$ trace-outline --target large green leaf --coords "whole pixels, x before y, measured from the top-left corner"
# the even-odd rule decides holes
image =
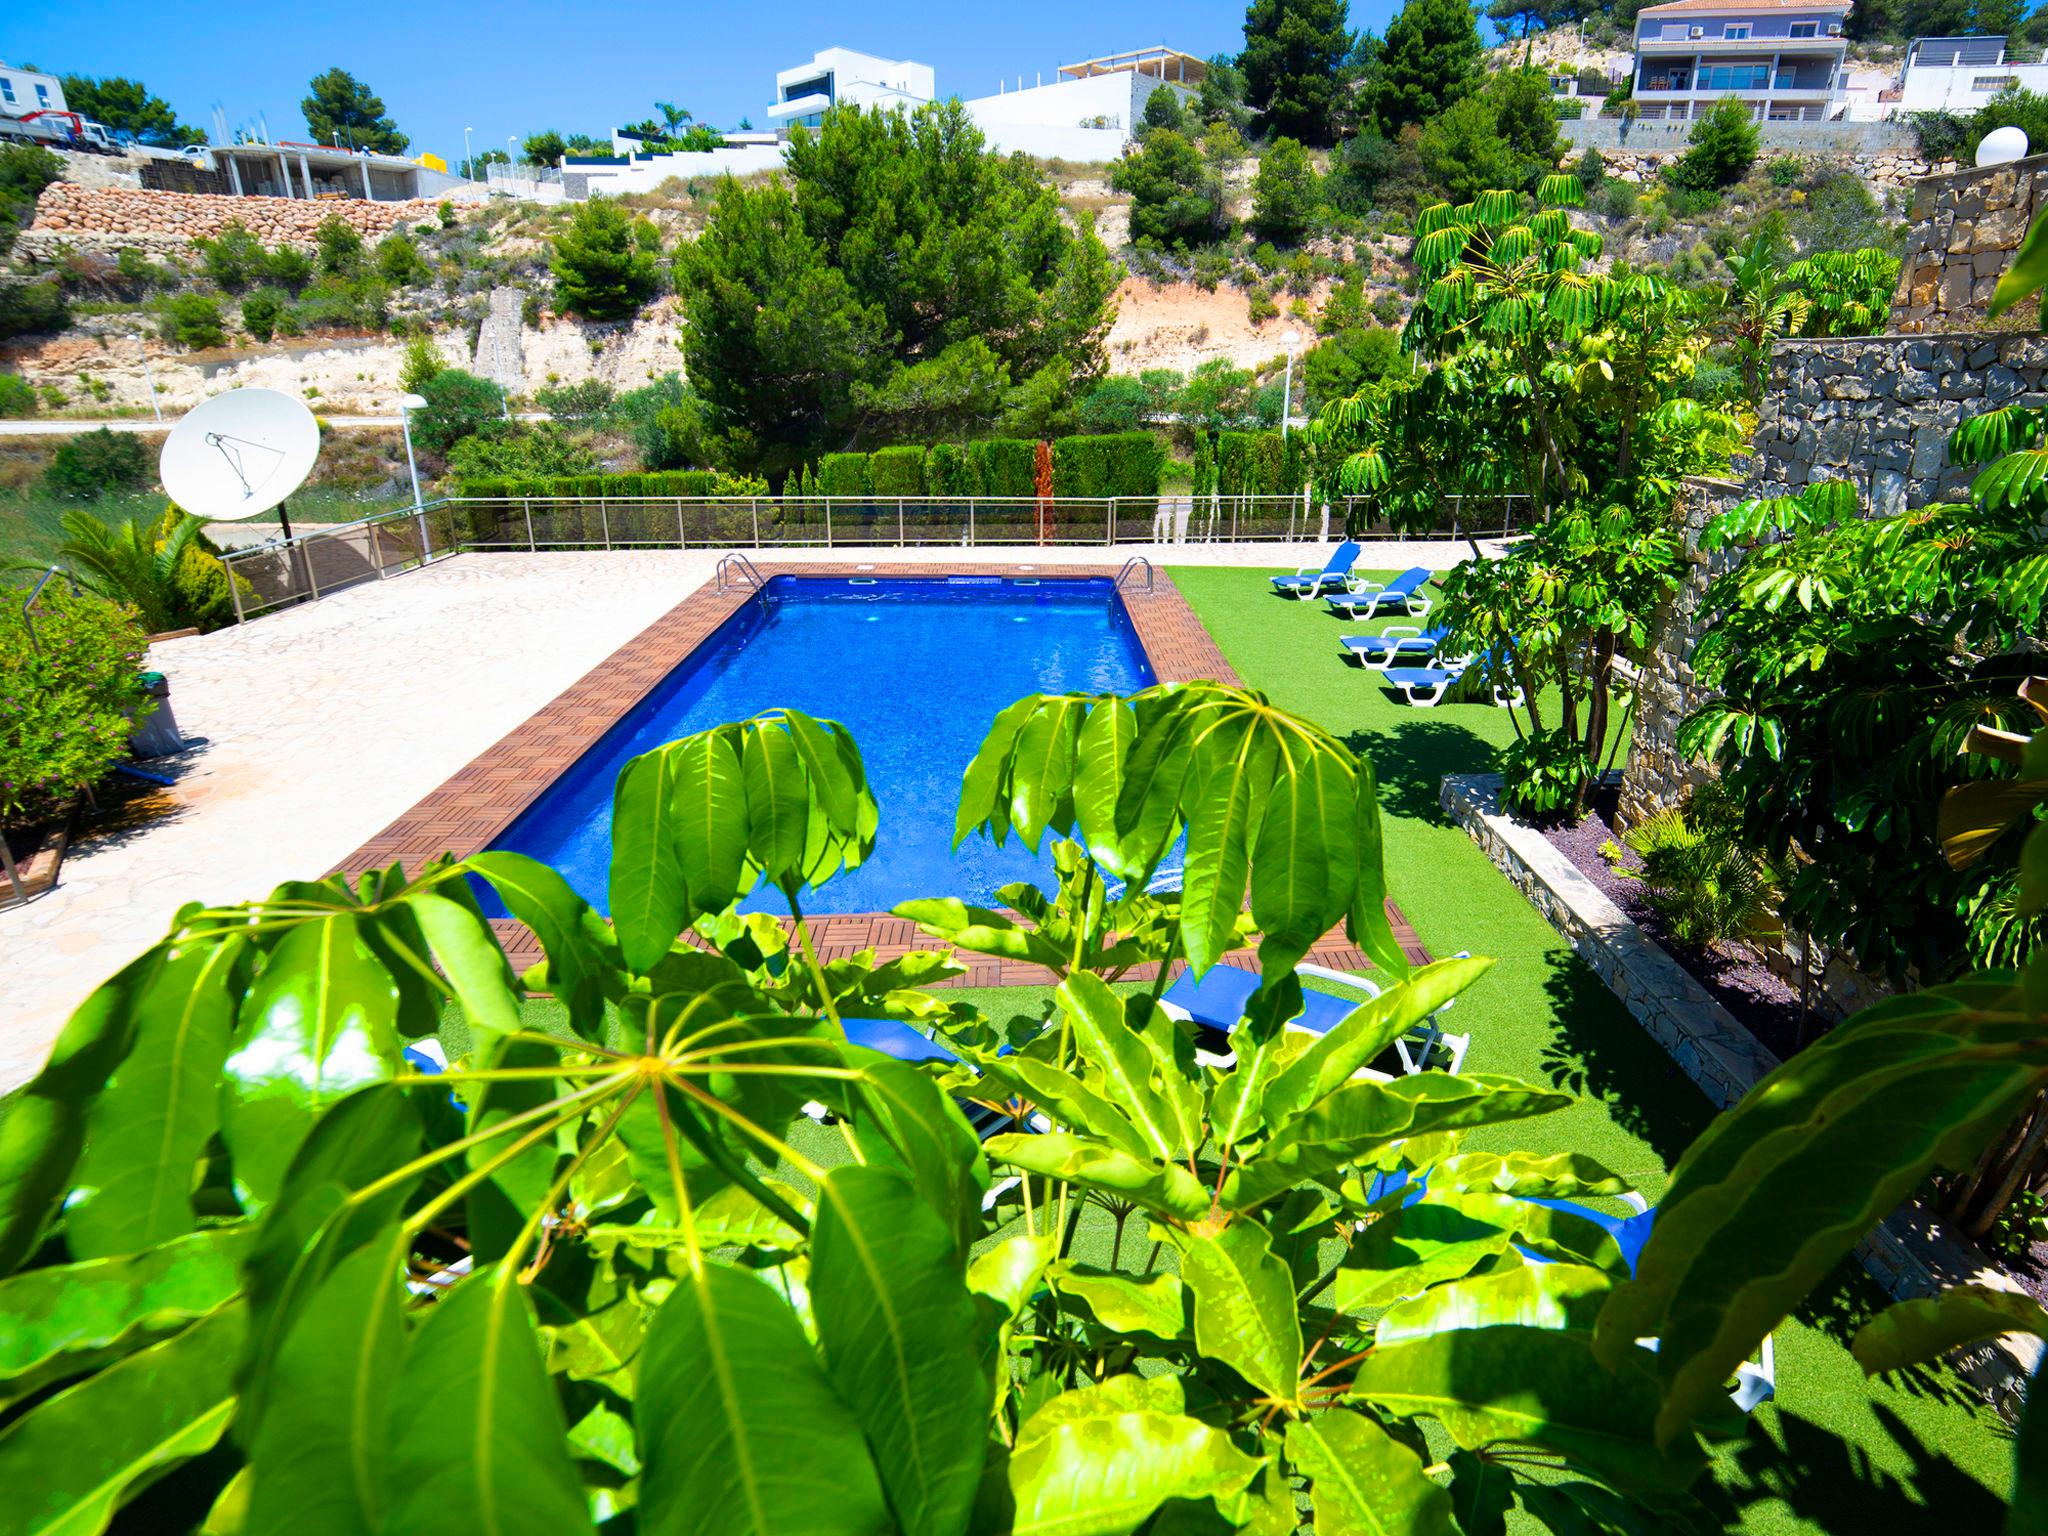
[[[1653,1437],[1658,1398],[1655,1380],[1642,1369],[1607,1370],[1595,1359],[1590,1339],[1581,1334],[1527,1327],[1499,1326],[1442,1332],[1377,1348],[1361,1365],[1347,1395],[1401,1417],[1425,1415],[1437,1418],[1459,1446],[1470,1451],[1501,1445],[1529,1445],[1557,1453],[1619,1487],[1676,1490],[1687,1487],[1706,1459],[1690,1437],[1662,1447]]]
[[[406,1349],[401,1319],[409,1244],[395,1227],[341,1260],[327,1275],[273,1358],[267,1387],[271,1406],[249,1448],[254,1475],[248,1527],[252,1533],[279,1531],[299,1536],[344,1535],[381,1529],[391,1494],[386,1475],[391,1413]]]
[[[1484,1260],[1506,1254],[1513,1239],[1513,1228],[1456,1204],[1423,1201],[1392,1211],[1373,1220],[1349,1247],[1335,1276],[1331,1293],[1332,1305],[1351,1314],[1422,1293],[1427,1287],[1468,1274]]]
[[[572,1025],[584,1039],[596,1038],[602,1026],[604,951],[613,941],[607,924],[555,869],[523,855],[504,851],[489,851],[471,856],[463,865],[488,882],[512,916],[529,927],[544,950],[548,992],[569,1009]]]
[[[203,1230],[136,1254],[28,1270],[0,1283],[0,1387],[0,1405],[64,1377],[89,1370],[179,1330],[223,1305],[241,1289],[240,1262],[255,1233],[249,1224]]]
[[[235,1046],[224,1067],[221,1085],[221,1128],[234,1158],[236,1182],[258,1203],[274,1198],[294,1153],[325,1109],[362,1086],[392,1077],[399,1067],[402,1044],[396,1032],[397,991],[389,976],[362,943],[352,915],[336,914],[296,926],[279,942],[244,999]]]
[[[1129,1199],[1158,1212],[1192,1220],[1209,1213],[1210,1191],[1183,1165],[1151,1162],[1082,1137],[1061,1133],[1042,1134],[1006,1134],[993,1137],[985,1144],[991,1158],[1026,1173],[1067,1180],[1080,1186]]]
[[[1274,1402],[1297,1403],[1303,1347],[1293,1281],[1287,1265],[1272,1253],[1267,1232],[1256,1222],[1239,1220],[1213,1237],[1191,1233],[1180,1240],[1183,1280],[1193,1301],[1197,1347],[1203,1355],[1233,1368]]]
[[[965,904],[956,898],[923,898],[899,903],[892,912],[918,924],[924,931],[964,950],[1037,964],[1063,972],[1072,958],[1035,930],[1017,924],[996,910]]]
[[[1199,976],[1235,945],[1237,917],[1244,906],[1251,866],[1251,844],[1278,753],[1277,745],[1264,732],[1239,728],[1234,744],[1216,738],[1206,753],[1197,748],[1197,765],[1189,777],[1193,788],[1183,807],[1189,828],[1181,907],[1183,942],[1191,969]]]
[[[1139,1160],[1153,1155],[1146,1137],[1116,1104],[1071,1073],[1021,1053],[1004,1055],[981,1051],[972,1057],[986,1079],[1021,1099],[1044,1110],[1057,1123],[1091,1133],[1115,1149]]]
[[[794,741],[787,731],[777,728],[745,732],[741,749],[741,766],[749,831],[748,851],[768,881],[784,889],[801,883],[810,805],[809,783]]]
[[[671,749],[660,749],[629,760],[616,782],[613,796],[612,854],[609,878],[609,909],[627,967],[642,974],[652,968],[678,938],[689,916],[686,886],[674,839],[677,757]]]
[[[401,1531],[469,1529],[487,1536],[561,1536],[592,1529],[583,1492],[566,1444],[568,1426],[545,1368],[524,1286],[497,1269],[475,1274],[437,1302],[406,1346],[402,1374],[391,1398],[390,1439],[385,1464],[388,1481],[388,1528]]]
[[[758,1278],[714,1264],[686,1264],[651,1326],[641,1358],[635,1415],[644,1465],[637,1525],[650,1536],[690,1536],[713,1531],[743,1536],[875,1536],[891,1527],[879,1480],[855,1418],[833,1389],[787,1303]]]
[[[1075,753],[1085,705],[1080,699],[1048,696],[1021,725],[1009,771],[1010,794],[1008,813],[1011,828],[1036,851],[1046,829],[1064,821],[1063,807],[1069,805],[1075,766]]]
[[[1074,1032],[1076,1045],[1091,1065],[1109,1098],[1138,1131],[1144,1150],[1163,1160],[1176,1160],[1190,1150],[1184,1143],[1181,1126],[1165,1097],[1154,1085],[1155,1058],[1139,1035],[1127,1025],[1123,1004],[1103,980],[1084,970],[1069,977],[1057,990],[1058,1001]]]
[[[1285,1443],[1289,1459],[1310,1478],[1316,1536],[1459,1536],[1450,1492],[1430,1479],[1415,1452],[1394,1439],[1381,1425],[1361,1413],[1337,1410],[1288,1424]]]
[[[146,1006],[170,952],[162,944],[133,961],[93,991],[68,1020],[39,1074],[0,1113],[0,1274],[10,1273],[35,1249],[67,1190],[84,1144],[89,1108],[133,1045],[138,1011]]]
[[[1375,1326],[1374,1339],[1381,1345],[1461,1328],[1477,1328],[1505,1324],[1528,1327],[1590,1331],[1602,1303],[1616,1281],[1610,1272],[1573,1263],[1518,1263],[1428,1289],[1390,1308]]]
[[[982,1328],[954,1235],[905,1177],[877,1167],[841,1166],[828,1173],[819,1192],[811,1249],[810,1290],[821,1352],[834,1387],[857,1415],[898,1522],[909,1536],[938,1536],[959,1530],[973,1504],[989,1430],[984,1417],[967,1406],[988,1401],[991,1392],[980,1361]]]
[[[191,1231],[196,1221],[191,1198],[196,1160],[218,1126],[218,1083],[228,1051],[238,997],[232,978],[245,949],[244,940],[231,939],[182,945],[157,974],[134,1018],[135,1042],[92,1109],[92,1133],[75,1177],[80,1190],[66,1210],[66,1245],[76,1258],[93,1258],[137,1252]]]
[[[1858,1015],[1770,1074],[1702,1134],[1681,1158],[1632,1282],[1613,1293],[1597,1326],[1603,1358],[1615,1364],[1634,1354],[1636,1338],[1659,1337],[1656,1371],[1666,1384],[1659,1431],[1669,1439],[1718,1402],[1725,1382],[1761,1341],[1877,1221],[1938,1167],[1965,1168],[2040,1085],[2039,1020],[2009,974],[1994,974],[1889,1000]]]
[[[473,1032],[483,1036],[512,1034],[522,1026],[515,977],[488,923],[465,890],[457,898],[432,892],[416,894],[407,900],[439,967],[452,986]]]
[[[1167,1271],[1139,1277],[1102,1271],[1070,1262],[1055,1269],[1054,1278],[1059,1294],[1079,1300],[1100,1325],[1120,1333],[1143,1333],[1164,1339],[1179,1338],[1186,1330],[1186,1294],[1182,1277]]]
[[[1589,1196],[1611,1196],[1629,1191],[1630,1181],[1586,1155],[1568,1152],[1546,1156],[1519,1152],[1501,1154],[1476,1152],[1456,1155],[1436,1165],[1429,1176],[1432,1187],[1448,1189],[1488,1190],[1524,1198],[1580,1199]]]
[[[91,1536],[105,1529],[116,1511],[155,1480],[216,1445],[236,1410],[232,1374],[248,1319],[245,1307],[232,1303],[163,1342],[152,1345],[43,1402],[0,1432],[0,1487],[6,1490],[7,1530],[29,1536]]]
[[[706,731],[686,739],[677,745],[673,792],[675,797],[673,833],[690,909],[692,915],[720,912],[737,897],[750,834],[746,785],[739,756],[726,732]],[[788,834],[779,817],[772,833],[777,851]]]
[[[1178,1379],[1147,1381],[1125,1375],[1063,1393],[1038,1410],[1020,1428],[1009,1459],[1005,1488],[978,1508],[974,1531],[1012,1536],[1128,1536],[1170,1499],[1218,1499],[1243,1491],[1263,1464],[1238,1450],[1223,1432],[1184,1414]]]
[[[1114,874],[1129,878],[1133,871],[1127,868],[1115,815],[1122,788],[1125,766],[1139,726],[1136,711],[1125,700],[1109,697],[1096,701],[1079,734],[1072,791],[1079,837],[1096,863]]]
[[[1008,799],[1005,786],[1018,735],[1027,720],[1037,712],[1043,700],[1041,695],[1027,695],[1001,710],[965,771],[955,819],[953,846],[956,850],[969,833],[988,822]],[[1007,826],[1006,812],[1001,825]]]
[[[1353,806],[1356,775],[1331,756],[1288,743],[1300,756],[1275,778],[1260,821],[1250,863],[1250,909],[1261,932],[1260,961],[1262,971],[1273,975],[1293,968],[1350,907],[1355,865]]]
[[[1867,1373],[1873,1374],[1939,1358],[1953,1350],[2008,1333],[2022,1333],[2048,1339],[2048,1310],[2027,1294],[1963,1284],[1932,1298],[1912,1300],[1891,1306],[1857,1332],[1851,1351]]]
[[[981,1235],[981,1204],[989,1183],[987,1164],[979,1139],[954,1100],[913,1065],[878,1057],[865,1064],[852,1117],[864,1156],[871,1165],[893,1166],[910,1178],[929,1208],[951,1227],[962,1259]]]
[[[1491,959],[1454,958],[1432,964],[1368,1000],[1322,1036],[1274,1078],[1263,1096],[1261,1122],[1276,1131],[1348,1082],[1355,1073],[1411,1029],[1420,1024],[1460,994],[1494,963]]]
[[[492,1166],[491,1176],[474,1188],[468,1201],[470,1250],[478,1263],[493,1262],[507,1250],[530,1213],[544,1208],[560,1154],[555,1138],[543,1138],[506,1161],[502,1159],[518,1138],[516,1133],[502,1133],[467,1150],[464,1161],[471,1170]],[[539,1075],[479,1082],[465,1090],[469,1098],[466,1129],[470,1135],[487,1134],[513,1117],[541,1109],[557,1097],[565,1086],[560,1079]],[[560,1053],[555,1047],[524,1039],[487,1042],[475,1063],[481,1069],[536,1073],[560,1064]]]
[[[1245,1210],[1302,1182],[1321,1177],[1390,1142],[1434,1132],[1502,1122],[1556,1111],[1571,1104],[1571,1097],[1510,1078],[1479,1074],[1459,1076],[1433,1072],[1408,1076],[1389,1083],[1353,1082],[1329,1095],[1277,1133],[1246,1165],[1231,1172],[1222,1188],[1221,1203],[1226,1209]]]

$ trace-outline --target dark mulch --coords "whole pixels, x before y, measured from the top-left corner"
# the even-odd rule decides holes
[[[1737,944],[1718,944],[1703,950],[1682,945],[1673,938],[1645,898],[1645,886],[1618,873],[1597,851],[1606,842],[1620,843],[1613,830],[1619,788],[1610,786],[1597,796],[1591,811],[1579,824],[1546,829],[1545,838],[1712,994],[1757,1040],[1783,1059],[1795,1054],[1800,1036],[1801,1011],[1797,990],[1768,969],[1752,952]],[[1622,845],[1622,867],[1639,869],[1641,858]],[[1826,1027],[1817,1017],[1807,1024],[1809,1040]]]

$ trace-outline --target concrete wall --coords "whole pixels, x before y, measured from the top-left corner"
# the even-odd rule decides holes
[[[1975,82],[1984,77],[2015,81],[2021,88],[2038,94],[2048,90],[2048,62],[2023,64],[2006,63],[1953,66],[1928,66],[1913,64],[1904,71],[1900,101],[1889,106],[1895,114],[1929,111],[1944,111],[1965,115],[1978,112],[1996,91],[1977,91]]]
[[[2048,200],[2048,153],[1985,169],[1970,168],[1928,178],[1917,186],[1891,322],[1897,332],[1954,331],[1978,328],[1984,322],[1991,296],[2034,216]],[[2028,314],[2024,323],[2033,329],[2033,316]]]
[[[1869,123],[1829,122],[1764,122],[1757,124],[1763,149],[1813,153],[1868,154],[1905,151],[1917,154],[1919,140],[1908,123],[1890,121]],[[1639,153],[1681,154],[1688,146],[1689,122],[1628,121],[1602,117],[1560,121],[1559,132],[1575,151],[1588,147],[1628,150]]]
[[[614,195],[651,192],[671,178],[717,177],[728,174],[746,176],[781,167],[786,152],[781,144],[727,146],[712,150],[641,157],[624,166],[586,165],[569,164],[564,167],[562,184],[569,198],[577,201],[591,194]]]
[[[1150,95],[1163,84],[1181,96],[1184,103],[1196,97],[1195,89],[1129,72],[1117,72],[999,93],[964,102],[967,112],[988,139],[991,147],[1001,152],[1021,152],[1039,157],[1094,162],[1116,160],[1131,141]]]

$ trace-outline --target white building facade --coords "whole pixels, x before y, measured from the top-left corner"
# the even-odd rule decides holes
[[[779,127],[818,125],[825,111],[836,105],[909,109],[935,99],[935,73],[931,66],[907,60],[890,60],[838,47],[818,51],[809,62],[777,72],[777,99],[767,109],[768,120]]]
[[[0,115],[18,118],[40,111],[67,111],[68,107],[60,81],[54,76],[41,72],[19,68],[0,62]]]
[[[1938,111],[1961,115],[1973,114],[2002,90],[2017,86],[2033,92],[2048,92],[2048,63],[2037,50],[2015,54],[2003,36],[1916,38],[1909,46],[1895,92],[1886,92],[1885,116]]]
[[[1121,158],[1142,122],[1145,105],[1154,91],[1163,87],[1181,97],[1184,106],[1196,97],[1207,67],[1201,59],[1161,47],[1062,66],[1055,81],[975,98],[963,103],[969,115],[996,151],[1083,162],[1105,162]]]
[[[1824,121],[1839,114],[1843,101],[1842,68],[1847,46],[1843,31],[1851,0],[1673,0],[1638,11],[1635,41],[1636,69],[1633,96],[1639,117],[1646,121],[1695,120],[1729,98],[1743,103],[1758,121]]]

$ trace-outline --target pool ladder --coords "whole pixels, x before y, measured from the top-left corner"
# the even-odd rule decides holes
[[[1135,555],[1126,560],[1117,575],[1114,585],[1121,590],[1127,577],[1134,577],[1138,574],[1136,568],[1141,567],[1144,581],[1144,590],[1148,596],[1154,592],[1154,572],[1151,562],[1145,556]]]
[[[727,591],[729,586],[738,587],[744,584],[759,592],[765,586],[765,579],[755,565],[743,554],[735,552],[721,556],[715,569],[715,590],[721,594]]]

